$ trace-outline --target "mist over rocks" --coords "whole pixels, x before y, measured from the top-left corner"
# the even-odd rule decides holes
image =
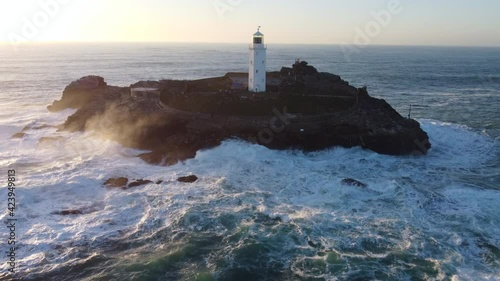
[[[97,95],[102,95],[106,88],[107,84],[102,77],[96,76],[87,76],[83,77],[76,81],[74,81],[67,86],[63,92],[63,95],[60,101],[54,101],[53,104],[48,106],[48,111],[55,112],[70,108],[78,109],[87,104]]]
[[[25,137],[26,135],[26,133],[22,132],[18,132],[14,134],[14,136],[13,134],[11,138],[14,139],[21,139]]]
[[[431,147],[427,133],[423,131],[417,121],[403,117],[384,100],[370,97],[366,88],[355,88],[338,75],[319,72],[307,63],[298,61],[291,67],[283,67],[280,71],[267,73],[268,93],[250,93],[244,85],[248,73],[228,73],[221,77],[193,80],[140,81],[128,87],[109,86],[101,76],[87,76],[73,82],[65,88],[62,98],[48,108],[52,111],[74,108],[79,109],[60,127],[69,131],[95,131],[126,146],[151,151],[138,156],[153,165],[172,165],[195,156],[197,151],[216,147],[224,140],[239,139],[265,146],[271,149],[302,149],[306,151],[320,150],[336,146],[349,147],[359,146],[379,153],[393,155],[424,155]],[[132,91],[140,91],[141,95],[131,95]]]

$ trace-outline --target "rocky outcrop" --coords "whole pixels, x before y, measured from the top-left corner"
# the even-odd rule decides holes
[[[198,179],[199,178],[195,175],[192,175],[188,176],[180,177],[176,180],[179,182],[184,183],[192,183],[197,181]]]
[[[140,179],[134,180],[133,181],[129,183],[129,179],[125,177],[120,177],[116,178],[111,178],[104,182],[104,186],[108,188],[120,188],[124,190],[153,183],[153,181],[144,179]],[[164,182],[162,181],[164,180],[158,180],[155,184],[159,185]]]
[[[52,105],[48,106],[49,111],[54,112],[63,110],[67,108],[80,108],[85,105],[90,101],[97,95],[101,95],[105,89],[107,85],[102,77],[96,76],[87,76],[73,82],[67,86],[63,92],[63,95],[61,101],[54,101]]]
[[[24,138],[27,134],[26,132],[32,130],[40,130],[50,128],[57,128],[57,126],[55,126],[44,124],[45,125],[34,126],[30,125],[26,126],[19,132],[13,135],[11,138],[16,139],[20,139]]]
[[[129,180],[127,180],[129,179],[124,177],[121,177],[117,178],[111,178],[107,180],[104,184],[106,187],[111,188],[124,188],[126,187]]]
[[[431,146],[427,135],[416,120],[404,118],[385,101],[371,97],[365,88],[354,88],[337,75],[319,72],[305,62],[298,62],[290,68],[284,68],[278,72],[268,72],[268,79],[274,88],[270,93],[249,93],[239,87],[233,88],[241,79],[241,75],[229,73],[222,77],[188,81],[167,80],[138,82],[132,87],[153,87],[161,93],[158,98],[130,96],[130,87],[107,86],[103,78],[92,76],[83,78],[67,86],[61,100],[53,105],[50,109],[79,108],[76,112],[67,119],[61,128],[72,131],[95,130],[127,146],[152,151],[139,156],[146,162],[157,165],[172,165],[195,156],[197,151],[214,147],[226,139],[236,138],[263,145],[272,149],[300,148],[306,150],[319,150],[334,146],[352,147],[359,146],[380,153],[394,155],[424,155]]]

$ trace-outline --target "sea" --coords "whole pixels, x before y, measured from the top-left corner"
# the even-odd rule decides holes
[[[192,79],[221,76],[230,71],[248,71],[248,44],[157,43],[35,43],[20,46],[16,49],[9,45],[0,45],[0,222],[0,280],[152,280],[475,280],[500,280],[500,48],[368,46],[346,53],[346,46],[268,44],[268,71],[278,71],[284,66],[290,67],[297,59],[306,61],[320,71],[337,74],[356,87],[367,86],[370,96],[386,99],[402,116],[415,118],[429,135],[432,148],[426,156],[389,156],[358,148],[336,147],[309,153],[298,150],[277,151],[236,139],[225,141],[218,147],[197,152],[196,157],[168,167],[150,165],[135,156],[145,152],[120,145],[96,131],[69,133],[57,129],[75,109],[50,114],[46,106],[60,98],[66,85],[86,75],[100,75],[111,85],[126,86],[141,80]],[[105,188],[102,183],[113,177],[150,180],[154,183],[126,190]],[[348,177],[367,184],[366,188],[341,184]],[[195,175],[200,179],[190,184],[177,182],[177,177]],[[8,189],[8,170],[15,170],[15,189]],[[61,210],[83,210],[83,214],[59,215]],[[20,139],[11,137],[23,129],[26,135]],[[15,210],[7,203],[15,202]]]

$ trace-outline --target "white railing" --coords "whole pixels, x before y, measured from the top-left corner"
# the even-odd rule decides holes
[[[267,45],[263,44],[249,44],[249,48],[250,50],[257,49],[267,49]]]

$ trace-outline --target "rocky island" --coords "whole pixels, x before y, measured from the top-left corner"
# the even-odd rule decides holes
[[[128,87],[109,86],[101,76],[87,76],[73,82],[65,88],[62,98],[47,108],[53,112],[71,108],[78,109],[61,126],[61,130],[76,131],[97,130],[106,136],[126,146],[152,151],[139,156],[151,164],[170,165],[195,156],[198,150],[215,147],[226,139],[238,139],[260,144],[272,149],[301,149],[305,151],[320,150],[335,146],[350,147],[358,146],[383,154],[398,155],[425,154],[431,146],[426,132],[421,129],[417,121],[403,117],[385,101],[371,97],[365,88],[355,88],[335,74],[319,72],[305,61],[298,61],[290,68],[285,66],[279,72],[267,72],[267,90],[263,93],[248,92],[247,73],[228,73],[221,77],[188,81],[178,80],[141,81]]]

